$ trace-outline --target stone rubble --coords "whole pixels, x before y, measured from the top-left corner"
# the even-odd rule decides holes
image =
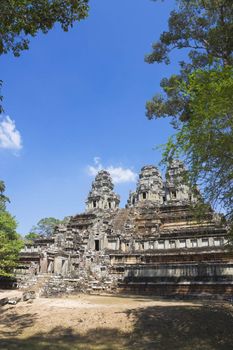
[[[8,301],[8,304],[15,305],[21,301],[21,298],[19,297],[12,297],[14,298],[10,298]]]

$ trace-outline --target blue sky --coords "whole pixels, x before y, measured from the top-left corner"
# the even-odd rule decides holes
[[[144,55],[150,52],[152,44],[167,27],[168,16],[176,1],[155,2],[148,0],[94,0],[90,2],[91,10],[88,19],[78,24],[68,33],[63,33],[58,26],[46,35],[39,35],[31,40],[30,49],[22,53],[21,58],[15,58],[10,54],[1,57],[0,64],[1,78],[4,82],[3,92],[5,113],[9,118],[2,116],[1,121],[14,136],[13,142],[18,150],[12,148],[7,140],[0,142],[0,156],[1,178],[5,181],[11,202],[8,209],[15,215],[19,225],[19,233],[26,234],[40,218],[52,216],[59,218],[83,211],[85,201],[93,179],[94,169],[102,166],[115,171],[116,190],[121,196],[121,206],[125,205],[129,190],[135,188],[135,175],[144,164],[158,164],[161,158],[161,152],[153,149],[157,145],[164,143],[171,131],[167,120],[148,121],[145,116],[145,102],[160,90],[159,83],[162,78],[177,71],[177,62],[169,66],[144,63]]]

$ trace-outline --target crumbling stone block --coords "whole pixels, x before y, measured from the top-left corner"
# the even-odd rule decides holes
[[[0,306],[3,306],[7,304],[9,300],[6,296],[5,298],[1,298],[0,301]]]
[[[8,304],[15,305],[21,301],[21,297],[12,297],[14,298],[10,298],[8,301]]]
[[[36,298],[36,296],[35,291],[27,291],[23,293],[23,298],[22,296],[23,301],[26,301],[31,300]]]

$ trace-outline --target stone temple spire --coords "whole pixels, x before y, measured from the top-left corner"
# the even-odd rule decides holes
[[[166,198],[167,202],[177,203],[178,204],[184,202],[194,202],[197,200],[196,199],[190,188],[189,188],[185,182],[183,177],[186,171],[186,170],[182,161],[178,160],[172,160],[167,169],[166,174],[166,185],[165,183],[166,191]]]
[[[158,204],[162,204],[163,202],[163,197],[164,193],[163,188],[163,182],[161,174],[157,168],[155,166],[151,165],[147,165],[142,168],[140,173],[139,175],[139,179],[137,185],[136,192],[131,193],[128,202],[128,206],[132,206],[139,202],[142,202],[147,200]]]
[[[120,197],[116,194],[113,191],[114,186],[110,175],[107,171],[103,170],[100,170],[97,175],[95,179],[92,184],[92,188],[90,192],[89,193],[86,205],[87,210],[102,209],[115,209],[119,207],[120,199]]]

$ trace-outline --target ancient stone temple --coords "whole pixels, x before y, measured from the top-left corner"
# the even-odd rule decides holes
[[[119,208],[120,198],[113,190],[113,184],[109,173],[103,170],[98,173],[93,183],[87,199],[85,212],[71,217],[67,225],[57,227],[52,237],[37,239],[31,244],[26,245],[21,254],[21,268],[17,271],[22,281],[28,276],[47,275],[48,281],[44,288],[45,295],[57,292],[80,291],[88,292],[96,290],[141,293],[149,293],[166,296],[209,296],[227,297],[233,293],[233,254],[228,248],[227,228],[222,224],[222,218],[209,208],[203,215],[201,221],[197,219],[196,215],[193,209],[193,205],[198,199],[199,193],[193,193],[187,185],[182,182],[182,174],[185,170],[181,161],[173,161],[168,168],[164,181],[159,170],[154,165],[144,166],[141,170],[135,191],[131,192],[125,208]]]
[[[128,206],[131,207],[141,201],[148,200],[152,201],[153,203],[162,204],[164,199],[165,193],[163,186],[162,176],[157,168],[151,165],[149,166],[145,166],[141,169],[141,173],[139,175],[139,180],[137,186],[137,188],[135,192],[131,192],[129,198],[128,202]]]
[[[98,209],[114,209],[119,207],[120,200],[119,196],[114,193],[113,190],[113,185],[112,180],[109,173],[107,171],[101,170],[97,175],[94,182],[92,184],[92,188],[88,196],[87,203],[87,210]]]

